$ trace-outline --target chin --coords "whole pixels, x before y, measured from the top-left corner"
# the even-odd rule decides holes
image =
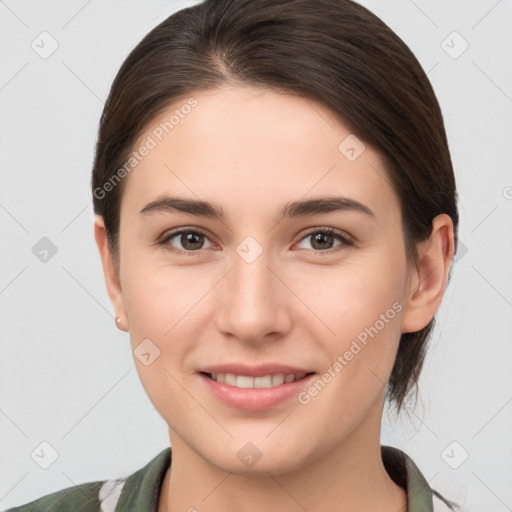
[[[251,441],[246,438],[244,440],[232,439],[218,450],[213,453],[200,452],[201,456],[211,464],[224,471],[243,476],[268,476],[268,472],[274,475],[286,473],[298,470],[305,466],[312,457],[306,450],[304,446],[300,446],[297,437],[293,443],[284,445],[283,440],[275,438],[277,442],[271,442],[263,435],[258,439]]]

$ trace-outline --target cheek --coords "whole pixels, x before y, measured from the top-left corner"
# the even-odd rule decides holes
[[[183,377],[182,366],[195,345],[198,317],[200,305],[198,301],[205,292],[198,282],[193,280],[190,273],[156,267],[151,264],[141,265],[141,259],[131,257],[125,260],[125,278],[123,293],[129,323],[131,344],[137,371],[141,382],[150,400],[168,424],[175,424],[179,419],[179,412],[191,406],[181,384]]]
[[[213,284],[211,273],[201,272],[197,266],[185,267],[174,267],[165,263],[164,259],[149,258],[145,255],[134,252],[126,258],[124,263],[123,294],[131,331],[143,336],[154,337],[162,342],[182,331],[184,327],[190,322],[189,317],[193,317],[195,311],[200,305],[201,298]]]
[[[305,281],[299,293],[308,297],[308,306],[316,317],[310,315],[315,331],[310,333],[313,339],[322,339],[323,348],[331,360],[330,373],[326,378],[335,382],[330,389],[336,389],[344,396],[343,403],[360,400],[362,394],[370,392],[375,397],[380,391],[389,377],[394,361],[400,338],[405,274],[399,256],[394,263],[391,258],[379,257],[375,254],[373,258],[368,258],[342,268],[331,269],[322,276],[313,274]],[[359,408],[361,404],[353,403],[354,407]],[[336,367],[331,366],[334,362],[338,363]]]
[[[320,288],[309,296],[315,297],[312,307],[323,321],[317,329],[317,340],[322,332],[322,348],[328,356],[328,363],[316,380],[299,398],[309,416],[315,418],[325,426],[324,435],[336,437],[339,432],[351,432],[383,397],[388,379],[393,366],[400,338],[402,306],[398,289],[393,282],[383,280],[369,289],[369,285],[352,273],[351,277],[331,282],[329,296],[320,293]],[[329,326],[327,331],[324,323]]]
[[[399,324],[399,316],[402,306],[405,277],[404,269],[399,265],[390,263],[390,259],[375,254],[371,257],[357,258],[336,268],[316,269],[301,275],[300,279],[295,278],[294,292],[297,289],[297,296],[302,297],[311,311],[311,318],[317,317],[327,334],[324,338],[333,346],[344,341],[353,339],[377,322],[379,330],[384,330],[380,321],[383,314],[386,330],[392,324]]]

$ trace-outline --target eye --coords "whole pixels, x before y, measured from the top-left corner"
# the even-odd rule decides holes
[[[182,228],[172,232],[163,238],[159,243],[169,250],[178,254],[187,255],[191,255],[205,248],[204,243],[209,240],[205,232],[197,228]],[[300,243],[310,239],[312,247],[316,254],[330,254],[345,247],[353,245],[353,241],[346,236],[332,228],[317,228],[308,233],[302,238]],[[180,243],[182,250],[175,245]],[[338,240],[338,245],[332,245]]]
[[[342,249],[345,247],[353,245],[353,241],[346,236],[332,228],[318,228],[306,234],[306,236],[301,239],[301,243],[309,239],[311,240],[311,244],[316,253],[328,254]],[[340,242],[337,246],[332,244],[336,241]]]
[[[167,235],[160,243],[173,252],[180,254],[191,254],[204,248],[204,241],[208,239],[205,232],[196,228],[193,229],[189,228],[182,228]],[[175,243],[179,243],[184,250],[175,247],[171,241],[177,239]]]

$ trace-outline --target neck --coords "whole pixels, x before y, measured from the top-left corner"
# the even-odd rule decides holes
[[[158,512],[168,512],[208,510],[208,512],[263,512],[269,510],[282,510],[288,512],[325,512],[335,510],[349,510],[356,512],[371,510],[402,512],[407,510],[407,493],[394,483],[387,473],[382,462],[380,447],[380,420],[377,429],[358,429],[351,437],[325,454],[293,471],[274,475],[270,473],[248,476],[222,470],[201,457],[186,444],[181,437],[170,431],[172,447],[172,465],[165,477],[160,498]]]

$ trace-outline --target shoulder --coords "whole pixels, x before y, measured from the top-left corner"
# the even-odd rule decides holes
[[[69,512],[71,509],[74,512],[113,512],[121,494],[126,479],[118,479],[116,480],[108,480],[85,483],[80,485],[66,488],[39,498],[23,505],[8,509],[4,512]]]
[[[156,507],[160,490],[165,473],[170,465],[171,457],[171,448],[167,447],[158,454],[142,468],[130,475],[123,478],[90,482],[66,488],[39,498],[23,505],[8,509],[4,512],[114,512],[118,503],[122,510],[152,510]]]
[[[6,512],[67,512],[70,510],[77,512],[97,512],[99,504],[99,492],[105,482],[101,481],[97,481],[70,487],[52,493],[39,498],[23,505],[8,509]]]

